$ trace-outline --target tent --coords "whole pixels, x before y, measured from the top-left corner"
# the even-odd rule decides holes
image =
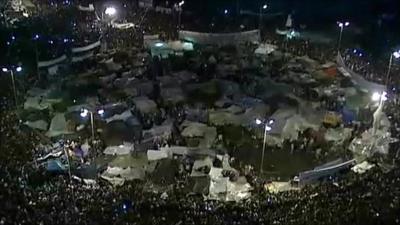
[[[67,122],[63,113],[56,113],[52,119],[51,122],[50,127],[47,133],[45,134],[49,137],[54,137],[65,134],[69,134],[73,133],[68,130]]]
[[[148,113],[157,112],[158,109],[156,103],[152,100],[146,97],[137,97],[132,99],[136,107],[140,112],[144,114]]]
[[[59,173],[61,173],[67,170],[66,166],[62,164],[60,160],[56,159],[51,159],[46,162],[46,170],[50,172]]]
[[[134,151],[134,146],[132,143],[124,142],[124,143],[118,146],[109,146],[104,150],[104,154],[109,155],[125,155],[129,154]]]

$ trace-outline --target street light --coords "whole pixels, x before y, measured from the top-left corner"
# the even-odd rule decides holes
[[[271,125],[275,122],[272,119],[267,122],[264,122],[264,121],[260,119],[256,119],[255,121],[257,125],[260,125],[264,123],[264,128],[263,145],[262,154],[261,158],[260,169],[260,174],[263,170],[264,156],[265,155],[266,141],[267,132],[272,130],[272,129]]]
[[[106,15],[110,16],[110,17],[115,15],[117,12],[116,8],[114,7],[107,7],[104,12]]]
[[[185,1],[182,1],[178,3],[178,15],[179,13],[178,18],[178,31],[180,30],[181,26],[181,20],[182,8],[185,3]]]
[[[9,69],[5,67],[4,68],[3,66],[2,71],[6,73],[9,72],[11,76],[12,86],[13,90],[14,100],[16,107],[18,106],[17,99],[16,87],[15,82],[14,72],[12,68],[10,69]],[[16,67],[15,70],[16,72],[20,72],[22,71],[22,67],[20,66]]]
[[[224,11],[225,16],[226,15],[228,14],[228,10],[226,8]]]
[[[86,118],[89,114],[90,116],[91,126],[92,140],[94,140],[94,135],[95,137],[94,132],[94,112],[84,108],[82,109],[81,110],[80,116],[83,118]],[[104,109],[99,109],[97,112],[98,115],[103,116],[105,112]]]
[[[262,11],[267,9],[268,8],[267,4],[263,4],[265,5],[260,6],[259,13],[259,29],[261,33],[262,18]]]
[[[393,52],[390,56],[390,58],[388,68],[386,80],[386,86],[388,86],[388,84],[390,76],[391,69],[393,61],[393,56],[396,59],[400,58],[400,50]]]
[[[340,33],[338,47],[338,53],[340,53],[341,44],[342,40],[342,36],[344,28],[344,27],[348,27],[350,24],[350,22],[337,22],[337,23],[340,28]]]
[[[387,92],[383,91],[382,93],[377,92],[373,93],[372,97],[371,95],[371,100],[374,102],[382,101],[386,101],[387,99]]]

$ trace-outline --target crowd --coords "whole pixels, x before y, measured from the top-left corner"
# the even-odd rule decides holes
[[[395,159],[394,163],[395,167],[389,172],[381,170],[379,166],[361,175],[351,173],[338,177],[331,177],[329,182],[305,187],[298,191],[292,191],[275,194],[266,193],[263,187],[264,183],[251,175],[247,177],[255,188],[250,199],[239,202],[222,202],[207,200],[201,195],[195,195],[183,190],[182,184],[188,183],[188,175],[174,174],[175,182],[160,192],[156,192],[149,188],[147,183],[142,181],[128,182],[123,186],[114,188],[100,179],[96,179],[97,185],[91,186],[80,180],[72,179],[68,174],[58,175],[50,174],[34,162],[37,146],[41,141],[41,136],[31,130],[23,129],[17,114],[13,110],[8,98],[1,98],[0,123],[0,180],[0,224],[124,224],[270,224],[400,224],[400,170]],[[113,32],[109,38],[115,40],[121,39],[125,40],[139,32],[162,34],[166,38],[172,37],[175,28],[166,15],[159,17],[146,12],[131,14],[131,18],[144,24],[144,28],[123,32]],[[306,41],[287,41],[277,38],[269,41],[296,55],[308,55],[312,58],[324,60],[335,56],[335,49],[324,46],[311,45]],[[400,115],[397,111],[398,105],[397,98],[391,98],[385,109],[392,123],[392,136],[397,137],[400,131]],[[352,69],[365,75],[370,79],[372,72],[355,63]],[[181,114],[182,109],[178,107],[165,111],[178,121]],[[76,28],[78,33],[91,33],[92,27]],[[392,144],[393,151],[398,150],[398,144]],[[142,122],[155,119],[153,118],[141,118]],[[160,141],[154,145],[160,146],[167,143]],[[124,47],[124,42],[116,44]],[[351,58],[345,58],[349,62],[353,62]]]
[[[39,141],[34,133],[20,131],[17,117],[11,113],[3,113],[1,119],[2,138],[0,171],[1,175],[0,195],[1,201],[0,224],[104,224],[108,223],[121,224],[396,224],[400,223],[398,212],[400,208],[399,194],[400,190],[400,171],[397,167],[389,172],[385,172],[378,168],[373,169],[362,175],[349,174],[341,179],[333,177],[333,181],[315,186],[308,186],[298,191],[283,192],[279,194],[267,194],[257,184],[251,198],[242,202],[218,202],[210,200],[204,200],[203,196],[189,194],[181,190],[181,186],[173,185],[165,189],[165,193],[149,191],[144,182],[132,182],[118,188],[113,188],[99,180],[97,186],[89,187],[82,182],[74,180],[70,180],[68,176],[46,174],[43,170],[37,169],[31,161],[31,153],[26,149],[32,149],[34,144]],[[176,184],[186,182],[187,177],[176,175]]]

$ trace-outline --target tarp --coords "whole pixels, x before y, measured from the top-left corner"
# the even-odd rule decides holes
[[[252,43],[260,41],[260,34],[259,30],[254,30],[250,31],[241,32],[233,33],[204,33],[189,31],[179,31],[179,38],[181,39],[200,44],[211,45],[236,45],[248,42]]]
[[[268,55],[277,49],[278,47],[274,45],[268,44],[260,44],[257,49],[256,49],[254,53],[257,55]]]
[[[133,116],[130,110],[127,110],[123,112],[124,113],[114,115],[111,117],[106,119],[106,122],[109,123],[113,121],[119,121],[117,120],[125,121],[129,118]]]
[[[77,53],[86,51],[91,50],[95,48],[100,46],[101,45],[100,41],[97,41],[93,43],[86,46],[72,48],[71,50],[73,53]]]
[[[57,159],[53,159],[55,160],[48,160],[46,163],[46,170],[50,172],[62,172],[66,170],[66,166],[65,166]]]
[[[164,149],[160,149],[162,150],[148,150],[147,153],[147,157],[149,161],[155,161],[168,158],[168,151]]]
[[[365,78],[351,70],[346,66],[343,57],[339,54],[338,53],[336,60],[340,71],[344,73],[344,75],[349,75],[354,83],[358,86],[363,90],[367,92],[373,93],[378,92],[382,93],[382,92],[387,90],[385,86],[372,82],[366,80]]]
[[[65,55],[64,55],[60,56],[60,57],[45,61],[39,61],[38,63],[38,67],[40,68],[44,67],[48,67],[62,62],[67,59],[67,56]]]
[[[374,165],[369,163],[366,161],[363,162],[358,164],[351,168],[352,171],[359,174],[362,174],[374,167]]]
[[[69,134],[73,132],[68,131],[67,126],[67,122],[63,113],[56,113],[54,117],[52,118],[50,127],[47,133],[46,134],[47,136],[52,137],[58,136],[64,134]]]
[[[129,154],[134,151],[134,146],[132,143],[124,142],[124,143],[118,146],[109,146],[104,150],[104,154],[109,155],[125,155]]]
[[[157,104],[152,100],[146,97],[137,97],[133,99],[133,101],[138,110],[142,113],[147,113],[156,112],[157,110]]]
[[[44,131],[47,130],[48,124],[46,121],[42,120],[38,120],[36,121],[25,121],[27,122],[23,123],[31,128],[40,130]]]

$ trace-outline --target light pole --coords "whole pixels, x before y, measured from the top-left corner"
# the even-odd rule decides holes
[[[18,106],[17,100],[17,96],[15,82],[14,72],[12,68],[10,69],[9,69],[5,67],[4,68],[3,66],[2,71],[6,73],[9,72],[11,76],[12,85],[14,98],[14,102],[16,107]],[[19,66],[15,68],[16,73],[17,72],[21,72],[22,71],[22,67]]]
[[[264,129],[263,142],[263,146],[261,159],[260,168],[260,173],[262,173],[263,169],[264,159],[266,144],[266,140],[267,132],[270,131],[271,131],[272,127],[269,125],[271,125],[275,122],[272,120],[267,121],[269,122],[263,122],[263,121],[259,119],[255,119],[257,120],[255,121],[257,125],[260,125],[264,123]]]
[[[39,36],[40,35],[36,34],[35,35],[33,38],[35,45],[34,44],[35,48],[35,54],[36,66],[36,70],[38,78],[39,81],[41,77],[40,78],[39,63],[39,59],[38,44]]]
[[[342,38],[344,27],[347,27],[351,24],[348,22],[337,22],[337,23],[340,28],[340,32],[338,46],[338,53],[340,53],[341,44],[342,40]]]
[[[86,118],[88,115],[89,113],[90,117],[91,127],[92,140],[94,140],[95,135],[94,132],[94,112],[87,109],[82,109],[80,115],[82,118]],[[99,109],[97,112],[97,114],[101,116],[104,115],[105,111],[103,109]]]
[[[180,30],[181,26],[181,20],[182,8],[185,2],[186,1],[182,1],[178,3],[178,31]]]
[[[388,86],[389,82],[390,75],[391,69],[393,62],[393,57],[397,59],[400,58],[400,50],[393,52],[390,56],[388,68],[386,79],[386,86]]]
[[[266,5],[268,4],[263,4],[265,5],[260,6],[259,13],[259,30],[261,33],[262,21],[262,14],[263,10],[266,10],[268,6]]]

